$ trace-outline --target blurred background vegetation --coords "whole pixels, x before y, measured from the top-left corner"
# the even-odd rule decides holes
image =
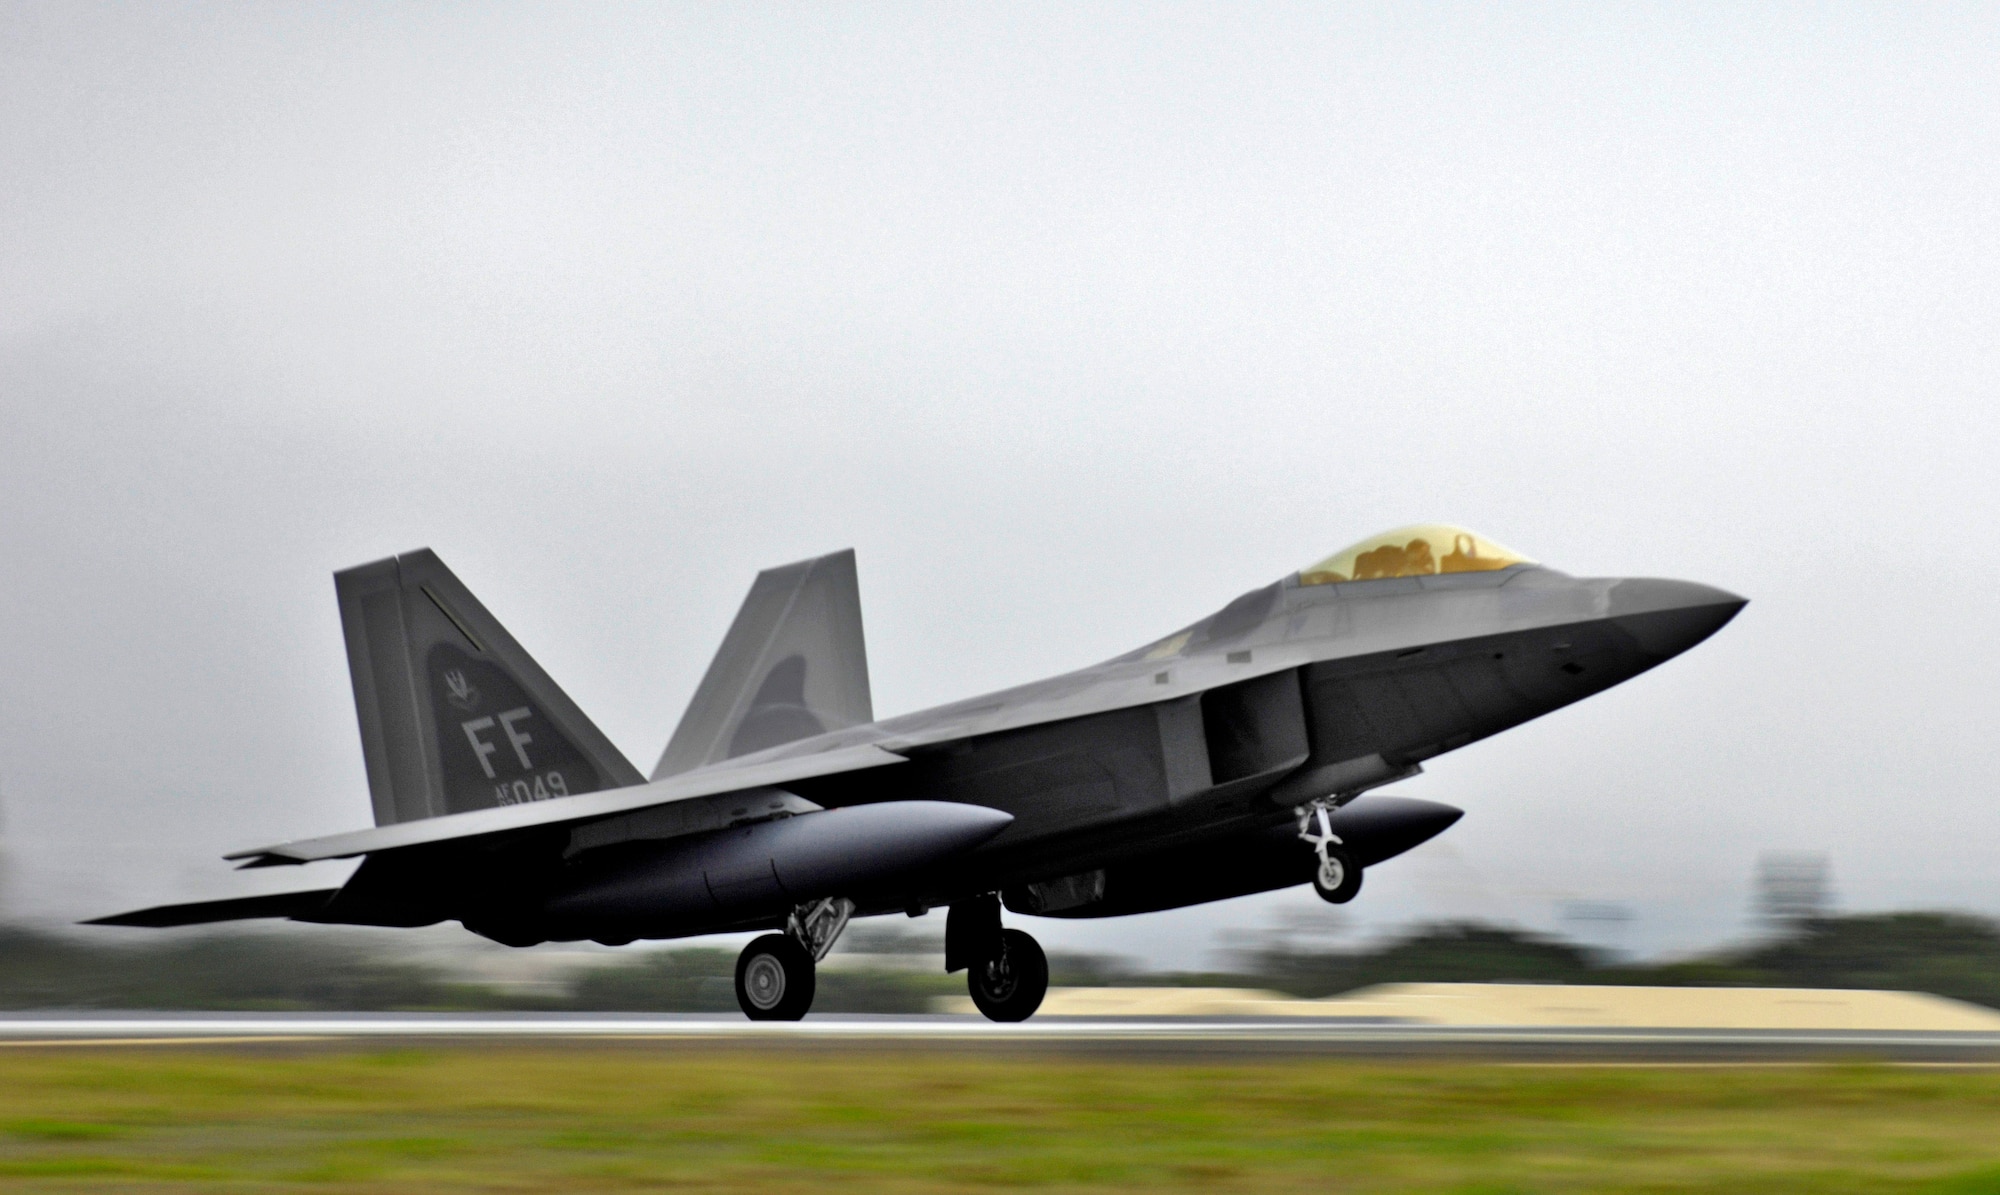
[[[255,931],[183,932],[111,944],[70,933],[0,926],[0,1008],[17,1009],[87,1008],[329,1010],[497,1009],[608,1011],[733,1011],[734,949],[708,947],[510,952],[473,943],[469,935],[430,937],[430,948],[413,950],[395,937],[308,926]],[[1116,957],[1055,953],[1051,959],[1054,983],[1069,986],[1229,985],[1317,998],[1387,981],[1472,981],[1871,988],[1923,991],[2000,1008],[2000,923],[1952,912],[1797,917],[1773,927],[1754,942],[1663,964],[1626,962],[1579,943],[1498,925],[1466,923],[1421,926],[1388,940],[1344,948],[1268,934],[1234,955],[1225,970],[1202,974],[1151,972]],[[964,977],[944,975],[937,955],[942,917],[912,927],[887,918],[855,925],[820,973],[818,1012],[924,1012],[935,996],[962,994]]]

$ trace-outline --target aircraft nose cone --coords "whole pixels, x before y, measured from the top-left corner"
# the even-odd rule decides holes
[[[1610,619],[1630,634],[1649,653],[1664,658],[1680,654],[1714,634],[1747,604],[1747,599],[1727,591],[1698,583],[1666,579],[1630,578],[1618,581],[1610,591]]]

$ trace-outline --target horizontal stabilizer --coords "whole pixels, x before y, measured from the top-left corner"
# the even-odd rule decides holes
[[[760,572],[651,777],[657,780],[796,740],[873,721],[872,704],[853,550],[846,550]]]
[[[160,928],[254,919],[303,917],[323,909],[339,889],[317,890],[161,906],[90,920],[82,924]]]

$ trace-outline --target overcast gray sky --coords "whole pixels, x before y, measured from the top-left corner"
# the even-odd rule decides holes
[[[635,761],[655,758],[757,568],[843,547],[857,548],[878,713],[895,714],[1112,656],[1369,533],[1410,521],[1458,521],[1570,573],[1695,578],[1754,599],[1714,641],[1615,691],[1441,759],[1402,790],[1469,810],[1443,840],[1373,872],[1348,925],[1474,915],[1554,929],[1565,899],[1629,903],[1628,947],[1681,950],[1740,932],[1760,850],[1826,850],[1845,906],[1999,909],[1996,702],[2000,411],[2000,11],[1989,5],[117,5],[6,3],[0,6],[0,778],[15,911],[43,919],[318,882],[314,872],[231,873],[224,850],[367,825],[369,809],[329,573],[417,545],[433,546]],[[1317,901],[1297,892],[1124,921],[1041,925],[1047,939],[1182,963]]]

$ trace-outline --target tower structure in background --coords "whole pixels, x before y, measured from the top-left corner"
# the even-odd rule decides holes
[[[1766,852],[1759,856],[1755,877],[1755,915],[1765,929],[1781,932],[1793,929],[1804,923],[1828,916],[1833,910],[1830,863],[1824,852]]]
[[[1615,901],[1569,899],[1558,902],[1557,913],[1565,935],[1595,952],[1601,957],[1607,958],[1626,953],[1630,928],[1638,916],[1630,905]]]
[[[9,859],[8,842],[6,830],[5,801],[5,790],[0,788],[0,925],[5,925],[11,920]]]

